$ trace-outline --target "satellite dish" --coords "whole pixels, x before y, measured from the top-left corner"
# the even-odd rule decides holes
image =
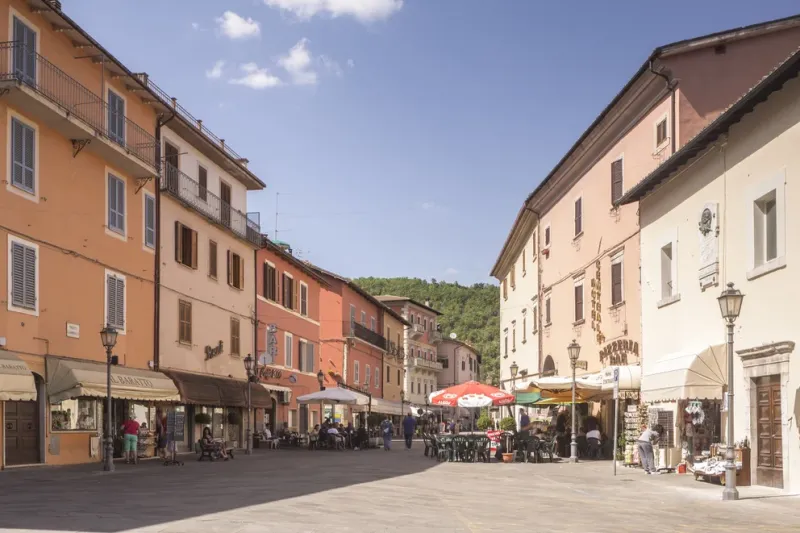
[[[454,341],[457,337],[457,334],[455,332],[451,332],[449,336],[451,340],[452,338]]]

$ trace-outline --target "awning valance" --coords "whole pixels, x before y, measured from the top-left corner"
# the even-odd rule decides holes
[[[37,392],[34,377],[26,363],[14,353],[3,350],[0,350],[0,401],[35,401],[37,398]]]
[[[642,370],[640,365],[627,365],[625,366],[610,366],[603,369],[601,373],[602,377],[602,390],[607,391],[613,391],[614,387],[614,369],[619,369],[619,390],[639,390],[641,386],[641,382]]]
[[[372,398],[371,411],[375,413],[394,415],[402,415],[403,411],[401,403],[379,398]]]
[[[228,407],[247,407],[247,381],[238,379],[191,373],[169,369],[163,372],[177,384],[180,394],[180,400],[187,404]],[[271,408],[272,400],[268,390],[258,384],[254,383],[251,388],[251,406],[255,408]]]
[[[346,389],[337,387],[329,387],[325,389],[301,396],[297,397],[297,403],[302,404],[310,404],[314,403],[333,404],[360,405],[369,406],[370,396]]]
[[[572,376],[552,376],[538,378],[534,380],[535,386],[539,389],[543,400],[547,399],[551,400],[551,404],[567,401],[571,402]],[[611,391],[603,391],[602,380],[602,374],[598,372],[581,376],[577,376],[575,380],[576,390],[576,403],[594,401],[598,401],[611,396]]]
[[[721,344],[700,349],[671,354],[644,368],[641,384],[641,400],[649,403],[663,401],[702,399],[722,399],[723,387],[727,386],[727,361],[725,351],[725,345]]]
[[[53,404],[69,399],[80,397],[106,397],[107,385],[106,364],[83,360],[48,357],[46,363],[48,397]],[[112,398],[133,400],[173,402],[181,400],[178,391],[171,379],[161,373],[148,370],[116,366],[112,366],[111,382]]]
[[[515,403],[518,405],[531,405],[539,402],[542,398],[541,392],[537,390],[538,391],[529,391],[515,392]]]
[[[287,393],[291,393],[292,389],[288,387],[273,384],[265,383],[261,383],[260,385],[269,391]]]

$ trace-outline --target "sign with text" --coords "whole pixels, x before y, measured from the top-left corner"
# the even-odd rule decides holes
[[[601,363],[605,365],[625,365],[629,364],[628,360],[628,356],[633,355],[637,360],[639,356],[639,347],[638,343],[627,339],[619,339],[608,343],[600,352],[599,355]]]

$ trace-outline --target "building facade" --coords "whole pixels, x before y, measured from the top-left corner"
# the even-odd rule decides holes
[[[298,405],[297,397],[317,391],[320,387],[317,374],[322,367],[321,330],[321,287],[327,284],[323,278],[307,265],[265,238],[265,247],[258,252],[257,271],[258,328],[256,334],[259,356],[261,384],[270,389],[274,403],[262,413],[256,413],[257,426],[264,425],[274,433],[286,424],[292,431],[306,432],[322,421],[318,405]],[[273,338],[274,348],[270,349],[270,338]]]
[[[683,427],[682,407],[687,400],[717,405],[722,411],[717,437],[725,440],[727,420],[723,393],[734,392],[734,440],[738,445],[747,440],[751,449],[749,468],[753,484],[781,487],[792,494],[800,490],[800,462],[796,461],[800,440],[795,421],[800,383],[800,361],[794,354],[797,339],[795,296],[800,297],[794,275],[799,266],[793,262],[796,232],[800,232],[800,221],[790,208],[800,172],[800,159],[796,147],[800,139],[800,55],[795,54],[750,91],[720,118],[623,198],[623,202],[639,202],[641,217],[643,340],[647,352],[643,364],[642,397],[656,408],[677,414],[673,462],[680,459],[680,447],[699,448],[697,435]],[[734,383],[727,382],[726,333],[717,298],[729,282],[745,295],[735,327]],[[704,353],[716,351],[717,370],[709,372]],[[670,374],[662,371],[667,365],[676,370]]]
[[[437,346],[438,361],[442,364],[443,370],[438,377],[438,388],[440,389],[464,383],[470,381],[480,381],[481,377],[480,369],[481,355],[469,344],[453,339],[444,339]]]
[[[387,295],[377,296],[380,301],[396,313],[401,315],[410,325],[405,331],[403,342],[403,347],[405,354],[405,380],[404,385],[405,401],[417,408],[425,406],[428,395],[438,389],[438,374],[443,371],[443,366],[437,359],[436,345],[441,341],[441,332],[437,322],[441,313],[426,304],[414,301],[410,298]]]
[[[574,339],[581,347],[580,357],[590,374],[615,366],[639,365],[642,360],[639,229],[636,205],[616,205],[624,192],[635,185],[693,137],[800,44],[800,19],[794,17],[679,42],[658,48],[545,179],[525,201],[492,272],[509,291],[520,275],[511,268],[520,266],[523,243],[536,234],[540,280],[537,298],[541,339],[538,370],[565,376],[571,372],[567,347]],[[501,306],[501,324],[513,334],[513,322],[522,320],[520,309]],[[602,418],[608,423],[612,413],[606,412]],[[505,331],[501,331],[501,343],[505,342]]]
[[[0,127],[0,160],[5,171],[0,194],[0,237],[3,241],[0,320],[0,380],[4,385],[0,393],[0,466],[43,463],[62,464],[99,461],[102,454],[100,438],[104,413],[106,354],[98,333],[108,323],[119,331],[113,352],[120,360],[111,377],[115,387],[114,410],[125,395],[125,380],[141,379],[153,387],[137,396],[149,400],[174,397],[175,388],[159,389],[164,377],[150,371],[154,357],[154,202],[158,167],[155,145],[156,113],[133,89],[142,88],[124,67],[49,2],[0,1],[0,32],[2,36]],[[105,69],[86,55],[95,53],[104,58]],[[21,379],[11,379],[9,372],[18,372]]]
[[[385,362],[383,389],[382,398],[398,407],[388,414],[401,415],[402,411],[399,407],[402,397],[405,369],[404,362],[403,340],[407,323],[400,318],[390,313],[384,313],[384,335],[387,340],[387,348]]]

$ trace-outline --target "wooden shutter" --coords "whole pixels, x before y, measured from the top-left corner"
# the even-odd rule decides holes
[[[305,342],[298,340],[298,367],[301,372],[307,371],[305,367],[306,363],[305,357],[306,355],[304,348]]]
[[[618,201],[622,197],[623,179],[623,163],[622,159],[620,159],[611,163],[611,202],[614,203]]]
[[[315,368],[314,344],[308,342],[306,346],[307,356],[307,360],[306,371],[313,373]]]
[[[264,262],[262,269],[262,285],[263,295],[266,299],[270,299],[269,282],[269,264]]]
[[[209,241],[209,276],[213,278],[213,279],[217,279],[217,243],[214,241]]]
[[[191,250],[192,254],[191,258],[192,264],[191,263],[192,268],[197,269],[198,267],[198,232],[191,230],[191,245],[192,249]]]
[[[115,313],[116,325],[120,328],[125,328],[125,281],[121,278],[115,277],[116,297],[115,303],[116,305]]]
[[[618,304],[622,302],[622,262],[612,263],[612,305]]]
[[[182,262],[182,227],[180,223],[176,221],[175,224],[175,258],[176,262]]]
[[[244,273],[245,271],[244,262],[240,256],[236,256],[238,257],[238,279],[239,283],[238,288],[244,290]]]
[[[582,198],[578,198],[575,202],[575,236],[579,235],[582,231]]]
[[[575,312],[574,316],[576,322],[583,319],[583,285],[577,285],[574,287],[575,301]]]
[[[299,291],[300,285],[297,281],[293,281],[293,296],[292,309],[296,311],[299,310],[299,306],[300,298]]]
[[[116,311],[117,307],[116,302],[116,284],[113,276],[109,275],[107,277],[107,285],[106,289],[107,293],[107,323],[110,325],[116,325]]]
[[[207,171],[203,166],[198,166],[199,197],[204,201],[207,201]]]
[[[227,283],[231,286],[233,286],[233,282],[232,259],[232,254],[230,250],[228,250],[227,253]]]
[[[13,242],[11,246],[12,266],[12,305],[23,308],[25,300],[25,281],[24,277],[25,269],[25,247],[20,244]]]
[[[151,248],[155,248],[155,228],[156,224],[155,207],[155,198],[149,195],[145,195],[145,245]]]
[[[19,187],[24,187],[24,134],[23,130],[24,126],[16,119],[12,118],[12,137],[11,142],[12,164],[12,185]]]

